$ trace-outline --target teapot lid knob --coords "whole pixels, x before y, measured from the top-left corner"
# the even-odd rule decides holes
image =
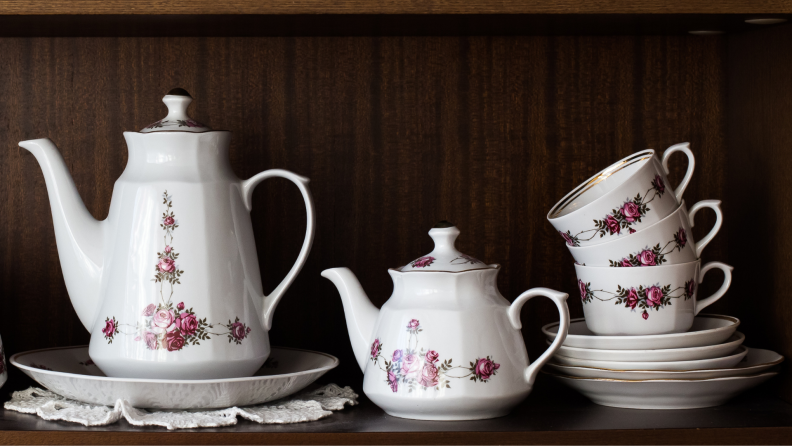
[[[444,220],[437,223],[428,233],[433,240],[435,245],[432,252],[415,260],[397,270],[404,272],[417,271],[460,272],[475,269],[497,269],[497,266],[491,265],[487,265],[475,258],[464,254],[457,250],[455,246],[455,242],[461,231],[452,223]]]
[[[172,88],[162,100],[168,108],[168,115],[164,118],[151,124],[139,132],[143,133],[147,133],[163,131],[172,131],[191,132],[195,133],[202,132],[211,131],[211,128],[192,119],[187,113],[187,109],[193,100],[192,96],[184,88]]]
[[[442,220],[435,225],[434,228],[446,228],[453,227],[456,226],[452,223],[445,220]]]

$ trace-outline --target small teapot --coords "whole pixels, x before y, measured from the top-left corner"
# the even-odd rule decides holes
[[[496,279],[501,266],[496,264],[488,265],[473,257],[461,253],[454,246],[460,231],[449,222],[441,222],[428,232],[435,244],[434,251],[401,267],[388,270],[394,283],[394,293],[379,311],[372,305],[355,276],[348,268],[332,268],[320,273],[335,284],[342,298],[351,343],[358,363],[364,373],[363,390],[372,401],[391,415],[404,418],[427,420],[466,420],[492,418],[505,415],[530,393],[537,373],[563,343],[569,326],[569,313],[566,301],[568,294],[545,288],[534,288],[523,293],[511,304],[498,292]],[[534,362],[530,363],[521,332],[520,311],[525,302],[536,296],[548,296],[556,305],[560,315],[559,334],[547,350]]]
[[[270,352],[268,336],[275,307],[304,264],[310,250],[314,234],[314,207],[306,178],[284,170],[268,170],[242,181],[233,174],[228,157],[231,132],[214,130],[190,118],[186,111],[193,98],[184,90],[176,88],[163,98],[169,114],[138,132],[123,132],[129,149],[128,164],[114,186],[108,218],[97,222],[85,208],[60,152],[48,138],[19,142],[20,146],[33,154],[43,170],[50,201],[59,256],[69,297],[83,325],[91,334],[89,356],[106,375],[113,377],[169,379],[212,379],[250,376],[262,366]],[[263,293],[250,213],[253,190],[265,178],[284,177],[298,186],[306,206],[307,222],[304,241],[296,262],[281,283],[268,296]]]

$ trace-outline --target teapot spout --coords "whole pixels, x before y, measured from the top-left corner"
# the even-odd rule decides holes
[[[83,325],[91,332],[100,303],[99,292],[103,260],[103,225],[92,216],[85,206],[78,192],[62,156],[52,141],[47,138],[19,142],[19,146],[31,152],[35,157],[43,172],[50,202],[60,262],[66,285],[71,301]]]
[[[321,275],[330,280],[338,289],[342,300],[350,339],[354,353],[360,367],[364,372],[370,350],[369,345],[375,324],[378,318],[379,311],[371,302],[363,290],[361,284],[353,273],[347,268],[334,268],[323,271]]]

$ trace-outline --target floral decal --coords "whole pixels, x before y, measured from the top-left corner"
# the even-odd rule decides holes
[[[594,298],[603,302],[615,300],[615,305],[623,305],[634,312],[641,312],[641,317],[646,321],[649,317],[649,311],[653,310],[658,311],[662,308],[672,305],[672,299],[682,298],[686,300],[692,298],[696,290],[695,281],[691,278],[682,287],[678,287],[672,290],[670,285],[661,286],[658,284],[645,286],[641,284],[637,287],[623,287],[618,284],[615,292],[603,290],[592,290],[589,283],[578,280],[578,287],[583,304],[591,303]],[[606,298],[599,297],[596,293],[611,295]],[[681,291],[681,294],[673,294]]]
[[[51,371],[54,370],[44,365],[32,363],[28,366],[35,368],[43,370]]]
[[[233,322],[229,319],[227,324],[221,323],[209,323],[206,318],[200,318],[192,308],[187,308],[184,302],[173,303],[175,286],[181,284],[181,279],[184,272],[177,264],[179,256],[173,245],[175,230],[180,226],[173,209],[172,197],[165,191],[163,195],[163,204],[167,207],[161,216],[160,226],[164,233],[162,251],[157,253],[152,281],[159,284],[160,302],[147,304],[142,310],[136,324],[119,324],[115,317],[107,317],[102,331],[108,343],[112,343],[114,336],[118,333],[135,336],[134,341],[143,342],[148,350],[178,351],[190,345],[200,345],[200,341],[210,340],[214,336],[226,336],[229,343],[241,344],[251,331],[237,316]]]
[[[371,359],[386,375],[385,382],[394,393],[406,388],[408,393],[418,388],[425,390],[433,389],[450,388],[451,379],[459,379],[468,378],[472,381],[487,383],[495,375],[500,366],[489,356],[471,361],[469,367],[453,365],[451,358],[441,361],[440,353],[431,349],[419,348],[418,336],[423,330],[418,319],[412,319],[407,323],[406,330],[409,334],[407,347],[394,350],[390,356],[390,360],[383,355],[383,345],[377,337],[371,347]]]
[[[474,264],[483,263],[483,262],[471,256],[465,255],[466,254],[461,254],[460,256],[450,261],[451,264]]]
[[[424,268],[430,266],[436,259],[433,257],[429,256],[425,256],[415,260],[410,265],[414,268]]]
[[[175,126],[180,127],[199,128],[206,127],[205,125],[191,119],[179,120],[170,120],[162,119],[151,124],[144,129],[151,129],[168,127]]]
[[[665,256],[671,253],[675,250],[681,251],[687,243],[686,231],[681,226],[678,231],[673,236],[673,240],[669,241],[662,247],[658,244],[652,248],[646,248],[638,252],[632,254],[620,260],[609,260],[610,267],[635,267],[656,266],[666,262]]]
[[[578,247],[581,241],[589,241],[598,235],[601,237],[621,234],[623,229],[630,234],[637,232],[631,226],[641,222],[641,218],[651,210],[647,205],[656,198],[661,198],[666,189],[661,176],[656,175],[649,188],[643,195],[637,194],[635,198],[626,201],[619,207],[612,209],[611,213],[598,220],[593,220],[594,224],[592,229],[585,230],[573,235],[570,231],[558,231],[569,246]]]

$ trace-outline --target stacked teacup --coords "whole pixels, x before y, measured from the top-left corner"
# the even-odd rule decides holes
[[[653,150],[641,151],[618,161],[577,187],[552,208],[547,218],[563,238],[575,261],[578,292],[583,305],[585,321],[574,321],[565,342],[547,368],[562,382],[584,393],[597,403],[622,407],[647,408],[703,407],[721,402],[728,395],[702,377],[729,377],[746,373],[729,369],[742,360],[748,350],[741,346],[744,336],[735,330],[740,321],[724,316],[697,316],[702,310],[722,297],[730,287],[732,267],[719,262],[700,263],[701,252],[719,231],[723,220],[719,200],[703,200],[688,208],[682,197],[694,171],[695,160],[687,142],[670,147],[658,158]],[[678,151],[688,156],[687,170],[677,189],[671,189],[667,178],[669,157]],[[716,216],[714,225],[703,239],[695,241],[691,230],[695,215],[703,208],[712,209]],[[724,272],[723,283],[714,294],[704,297],[698,291],[706,273],[714,268]],[[714,374],[691,373],[696,380],[685,384],[678,372],[703,368],[723,368]],[[663,379],[659,381],[637,379],[643,376]],[[735,382],[735,392],[748,387]],[[636,379],[647,385],[636,386]]]

